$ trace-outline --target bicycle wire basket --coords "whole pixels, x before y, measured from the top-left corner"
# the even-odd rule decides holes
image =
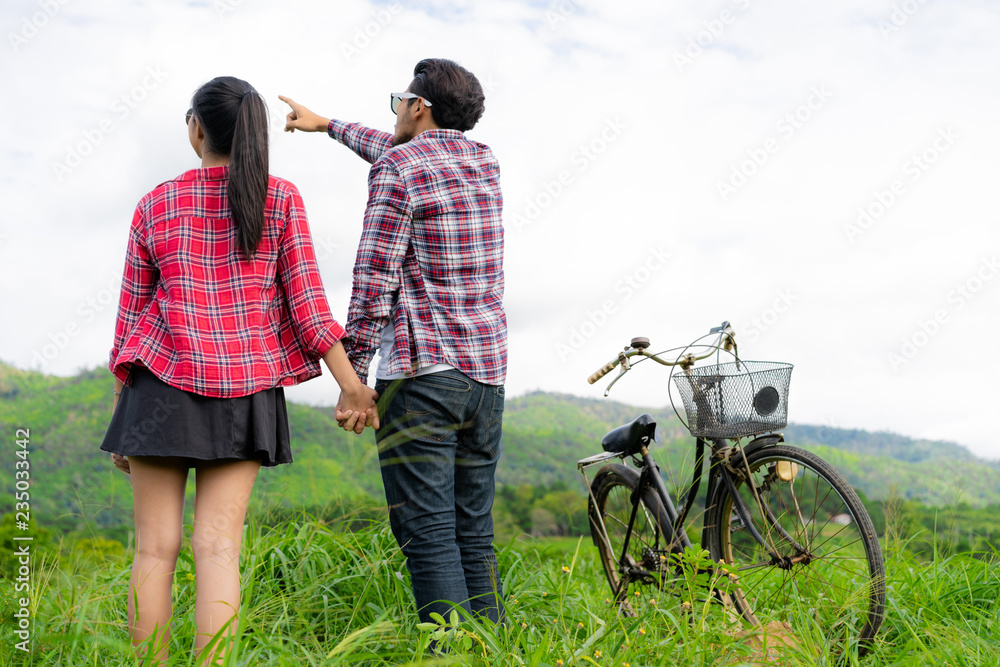
[[[792,363],[753,361],[735,361],[693,368],[671,375],[681,396],[687,416],[688,428],[694,437],[725,438],[734,439],[778,430],[787,426],[787,403]]]

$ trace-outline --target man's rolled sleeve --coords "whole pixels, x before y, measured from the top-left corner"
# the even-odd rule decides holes
[[[344,336],[344,328],[333,319],[326,297],[316,260],[304,207],[300,194],[295,190],[288,196],[287,209],[287,224],[282,238],[278,261],[278,273],[284,289],[296,335],[304,349],[314,356],[321,357]]]
[[[347,321],[347,336],[344,343],[353,366],[361,379],[366,382],[369,365],[380,342],[382,329],[389,323],[399,292],[401,267],[410,242],[412,215],[411,201],[394,166],[381,162],[372,167],[369,179],[369,195],[355,267],[351,301]]]

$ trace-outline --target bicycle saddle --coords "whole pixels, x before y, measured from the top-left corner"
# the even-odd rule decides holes
[[[647,413],[640,416],[631,422],[615,429],[606,434],[602,439],[601,444],[605,451],[618,454],[632,455],[638,452],[642,446],[653,440],[656,427],[656,423],[651,415]]]

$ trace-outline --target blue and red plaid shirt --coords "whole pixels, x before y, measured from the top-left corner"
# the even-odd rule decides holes
[[[369,174],[369,196],[354,272],[354,280],[344,343],[356,372],[364,379],[386,323],[393,322],[396,337],[388,361],[388,372],[409,374],[432,364],[449,364],[480,383],[504,385],[507,363],[507,324],[502,302],[504,292],[502,205],[498,163],[488,146],[468,140],[459,130],[426,130],[405,144],[392,148],[392,135],[357,124],[331,120],[327,132],[373,165]]]
[[[331,315],[317,266],[303,203],[293,183],[270,176],[263,234],[254,260],[248,262],[239,246],[227,199],[228,166],[192,170],[155,188],[138,203],[131,226],[113,346],[109,366],[118,379],[126,382],[132,365],[140,364],[171,386],[207,396],[236,398],[277,386],[291,385],[321,375],[319,360],[345,333]]]

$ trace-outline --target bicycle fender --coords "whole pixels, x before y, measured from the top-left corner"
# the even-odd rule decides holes
[[[757,437],[742,448],[743,453],[747,456],[760,449],[776,445],[785,441],[782,434],[769,434],[767,435]]]

